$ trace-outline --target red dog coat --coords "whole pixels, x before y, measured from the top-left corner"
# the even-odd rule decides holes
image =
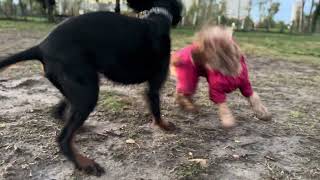
[[[192,50],[197,47],[192,44],[174,53],[175,58],[178,58],[179,60],[175,65],[176,70],[177,82],[176,88],[177,92],[189,96],[194,94],[197,86],[198,80],[200,76],[206,77],[207,81],[209,85],[209,90],[210,98],[213,102],[218,103],[222,103],[226,101],[226,94],[231,92],[239,88],[243,96],[248,97],[252,96],[253,92],[250,81],[249,80],[247,66],[245,62],[245,57],[241,55],[241,60],[242,70],[240,74],[236,77],[223,75],[223,74],[216,70],[213,70],[199,66],[197,66],[193,63],[192,56]]]

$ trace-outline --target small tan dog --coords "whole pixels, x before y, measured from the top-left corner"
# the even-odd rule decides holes
[[[172,54],[170,71],[172,75],[176,77],[177,82],[176,87],[176,101],[181,107],[187,111],[195,112],[197,109],[192,101],[192,97],[196,90],[199,77],[202,76],[206,78],[209,86],[210,99],[216,104],[218,105],[219,114],[223,127],[231,127],[235,125],[235,120],[226,102],[227,94],[239,89],[249,102],[256,116],[262,120],[271,120],[271,115],[262,103],[257,93],[254,92],[249,79],[245,56],[242,53],[239,47],[235,42],[232,36],[232,30],[224,27],[212,26],[214,27],[206,27],[197,33],[195,41],[191,44]]]

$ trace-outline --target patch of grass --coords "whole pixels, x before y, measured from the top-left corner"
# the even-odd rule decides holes
[[[127,158],[127,154],[122,152],[116,151],[113,153],[112,154],[112,159],[119,162],[125,160]]]
[[[49,32],[56,24],[44,22],[38,21],[23,21],[5,20],[0,20],[0,30],[2,29],[24,31],[34,31],[45,32]]]
[[[273,58],[285,59],[290,60],[311,63],[320,63],[320,35],[295,35],[275,33],[249,32],[251,33],[237,32],[235,35],[240,45],[245,52],[249,54],[260,56],[265,56]]]
[[[173,49],[175,50],[183,47],[188,44],[192,43],[194,35],[195,30],[194,29],[182,28],[178,28],[173,30],[171,36],[172,34],[172,41]]]
[[[268,169],[269,173],[269,178],[272,179],[293,179],[293,177],[287,170],[283,169],[278,166],[268,162],[266,164],[266,168]]]
[[[106,91],[102,91],[100,94],[100,104],[103,108],[109,110],[107,111],[119,112],[123,111],[127,106],[131,105],[130,101],[126,100],[123,95],[118,94],[115,92]]]
[[[314,64],[320,64],[320,35],[309,35],[291,34],[258,32],[236,32],[235,36],[241,47],[244,52],[249,55],[269,57],[275,59],[279,59],[290,60]],[[20,21],[4,20],[0,20],[0,29],[9,29],[25,31],[33,31],[48,32],[57,24],[48,23],[44,21]],[[184,46],[192,42],[194,34],[197,29],[191,28],[177,28],[172,30],[172,35],[173,49],[175,50]]]
[[[181,177],[184,178],[191,178],[195,177],[194,178],[199,176],[200,174],[205,172],[205,168],[203,168],[197,163],[189,163],[187,164],[182,164],[176,169],[174,170],[176,170],[176,174]]]
[[[290,117],[295,119],[299,119],[304,117],[307,115],[303,112],[297,111],[291,111],[290,113]]]
[[[132,130],[134,131],[128,131],[127,133],[127,137],[132,138],[130,139],[135,139],[140,137],[140,135],[138,131]]]
[[[293,60],[291,61],[303,62],[313,64],[320,64],[320,35],[308,35],[286,34],[277,33],[255,32],[236,32],[235,35],[237,41],[240,45],[242,50],[249,55],[269,57],[274,59]],[[172,31],[173,45],[174,49],[180,48],[192,42],[195,29],[179,28]]]

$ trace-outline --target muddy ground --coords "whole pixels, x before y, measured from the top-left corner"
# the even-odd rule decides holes
[[[266,105],[273,114],[273,120],[269,122],[258,121],[253,115],[245,99],[241,97],[239,93],[234,93],[229,96],[229,103],[238,121],[238,126],[231,130],[225,130],[221,128],[214,105],[209,101],[205,80],[201,81],[195,102],[201,107],[201,112],[195,115],[182,112],[174,103],[174,83],[172,79],[168,80],[162,94],[162,102],[163,116],[177,125],[181,129],[173,133],[165,133],[158,130],[153,130],[148,127],[148,121],[152,118],[146,109],[142,96],[144,85],[127,87],[119,86],[105,80],[101,81],[102,85],[99,104],[78,134],[76,142],[81,151],[93,158],[105,168],[107,173],[99,179],[140,179],[157,179],[161,180],[174,179],[320,179],[320,66],[276,60],[250,57],[248,63],[251,70],[251,78],[255,89],[261,96]],[[42,75],[40,64],[36,62],[29,62],[16,65],[0,73],[0,179],[97,179],[74,170],[73,166],[60,153],[54,140],[62,127],[56,120],[49,116],[50,108],[57,103],[61,95]],[[0,30],[0,57],[23,49],[36,43],[45,34],[25,31]],[[207,163],[204,167],[188,160],[197,158],[206,159]],[[136,144],[126,144],[127,139],[133,139]]]

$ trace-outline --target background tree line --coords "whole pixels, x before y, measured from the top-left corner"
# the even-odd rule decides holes
[[[275,15],[279,12],[281,5],[281,1],[267,0],[261,0],[255,1],[251,0],[247,1],[248,6],[244,8],[242,6],[242,11],[246,11],[247,17],[229,17],[227,9],[227,0],[194,0],[192,6],[187,10],[185,12],[183,24],[191,26],[196,25],[200,25],[204,23],[209,22],[215,24],[222,24],[231,26],[232,24],[236,24],[236,28],[239,30],[249,31],[257,29],[263,29],[268,32],[274,29],[276,29],[283,33],[286,29],[292,32],[315,32],[319,23],[320,9],[320,0],[300,0],[301,2],[301,6],[297,8],[295,13],[297,17],[289,24],[287,24],[283,21],[277,22],[274,19]],[[259,10],[259,22],[254,22],[251,16],[251,12],[254,7],[257,7]],[[310,8],[306,13],[305,9],[305,5],[307,1],[312,4]],[[242,3],[242,0],[235,0],[231,3]]]
[[[230,26],[234,25],[238,30],[251,31],[259,29],[263,29],[266,31],[270,31],[273,29],[277,29],[281,32],[289,31],[290,32],[315,32],[319,27],[317,28],[320,18],[320,0],[301,0],[301,6],[296,9],[296,16],[294,20],[291,24],[285,24],[285,22],[276,22],[273,17],[278,13],[281,6],[281,1],[267,0],[259,0],[257,1],[249,0],[248,6],[244,10],[242,6],[242,11],[246,11],[247,17],[240,17],[240,12],[238,17],[231,17],[228,15],[227,0],[182,0],[185,1],[193,1],[192,6],[184,10],[184,18],[181,25],[188,26],[195,26],[207,23],[228,25]],[[64,4],[68,4],[73,9],[69,10],[67,5],[63,5],[62,14],[58,15],[78,15],[81,8],[81,3],[87,2],[84,0],[0,0],[0,17],[4,18],[19,19],[27,19],[27,17],[40,16],[45,17],[50,21],[54,21],[57,14],[57,3]],[[253,21],[250,15],[252,10],[256,5],[259,9],[260,17],[258,23]],[[120,0],[113,0],[114,8],[115,12],[120,13]],[[305,8],[305,4],[309,1],[312,4],[310,8],[306,13]],[[242,0],[234,0],[233,3],[242,3]],[[98,3],[102,0],[93,0]]]
[[[100,0],[94,0],[90,1],[86,0],[0,0],[0,18],[13,19],[27,19],[31,17],[46,17],[48,21],[52,22],[55,20],[55,16],[62,16],[66,15],[68,16],[79,15],[79,11],[81,10],[81,5],[90,2],[94,2],[98,4]],[[120,0],[114,0],[115,6],[114,11],[120,14]],[[57,8],[58,3],[62,6],[61,13],[57,13]]]
[[[28,16],[37,16],[46,15],[49,21],[53,21],[54,13],[54,8],[56,4],[55,0],[0,0],[0,15],[2,15],[4,19],[5,18],[10,19],[25,18]]]

